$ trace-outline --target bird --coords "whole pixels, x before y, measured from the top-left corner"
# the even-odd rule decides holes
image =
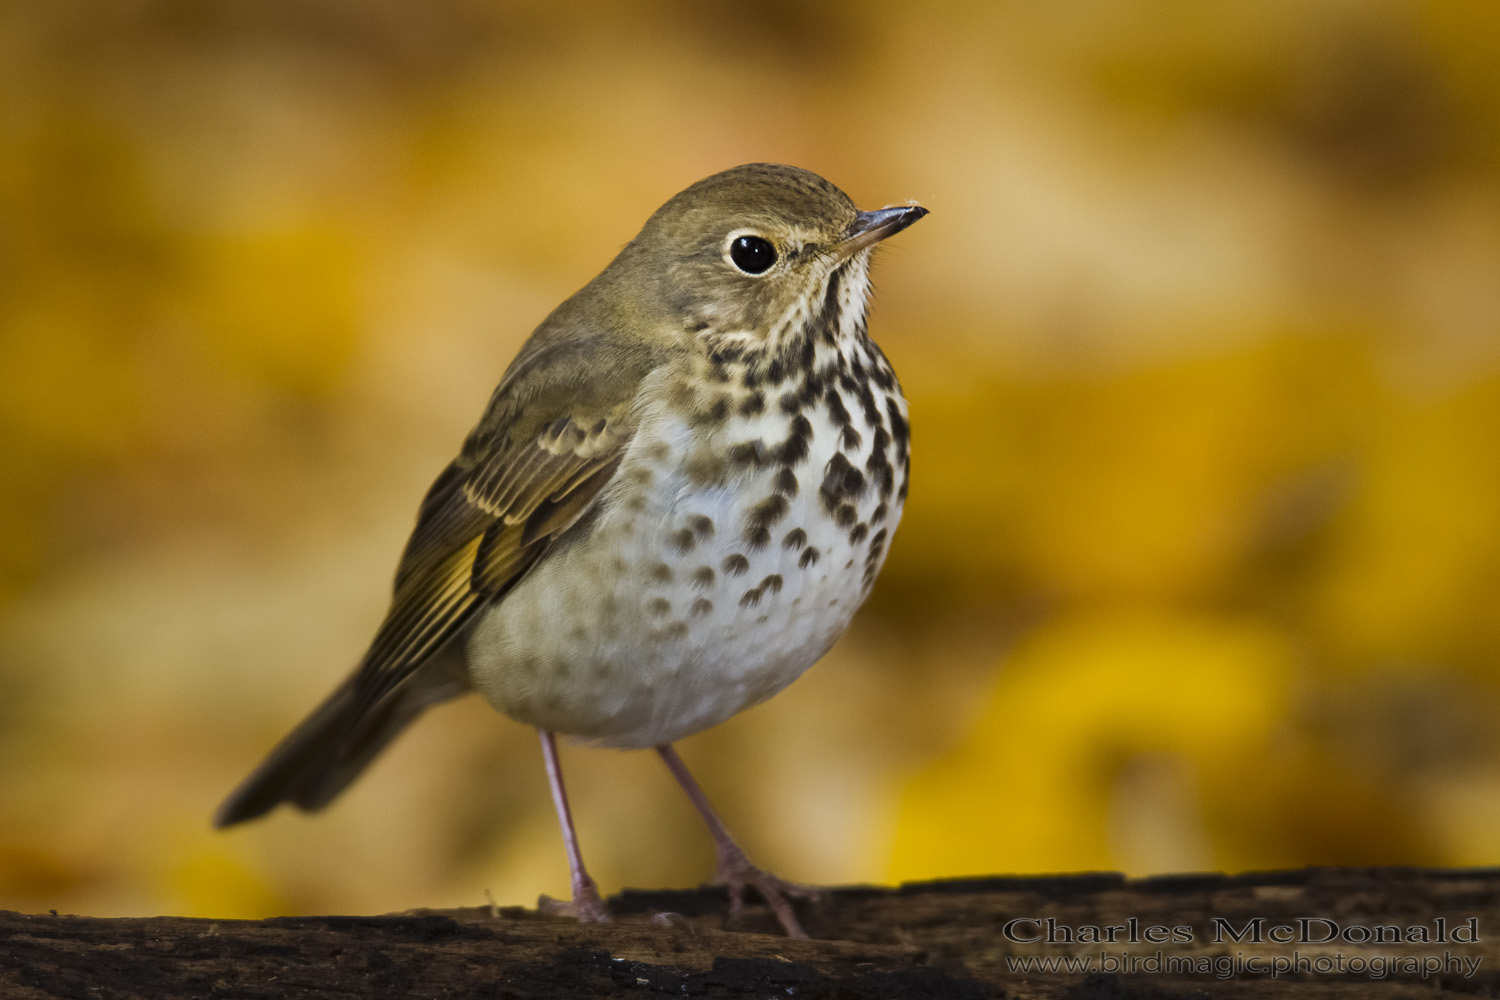
[[[870,258],[876,245],[929,213],[914,203],[861,212],[844,192],[816,173],[784,164],[739,165],[696,182],[667,201],[603,271],[541,321],[504,373],[477,425],[423,498],[396,571],[390,608],[354,671],[226,798],[213,819],[218,828],[257,818],[284,802],[309,812],[329,805],[409,723],[439,703],[475,690],[499,712],[536,729],[570,868],[571,901],[550,901],[553,910],[586,921],[608,921],[609,912],[582,859],[558,759],[557,736],[604,747],[656,750],[701,815],[716,845],[716,881],[728,887],[732,922],[753,886],[791,937],[806,937],[789,900],[810,892],[750,863],[672,745],[778,693],[821,658],[844,632],[881,571],[909,489],[909,408],[889,361],[867,334]]]

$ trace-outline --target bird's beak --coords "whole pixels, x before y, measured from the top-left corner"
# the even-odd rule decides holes
[[[839,256],[847,258],[908,227],[928,214],[928,209],[913,205],[858,212],[854,221],[836,246]]]

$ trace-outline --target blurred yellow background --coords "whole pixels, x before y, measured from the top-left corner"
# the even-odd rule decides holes
[[[743,161],[779,160],[820,171],[866,207],[918,198],[934,215],[881,251],[872,326],[911,396],[915,436],[912,498],[882,581],[850,636],[782,696],[681,747],[752,857],[787,877],[821,883],[1106,868],[1137,873],[1335,863],[1500,864],[1500,6],[1485,2],[1270,2],[645,3],[310,0],[11,2],[0,8],[0,908],[103,914],[259,915],[506,903],[566,893],[567,872],[533,734],[471,699],[436,710],[324,816],[286,814],[220,834],[207,825],[220,798],[354,663],[383,611],[396,558],[424,489],[453,453],[515,349],[546,312],[598,271],[662,201],[697,178]],[[710,840],[652,754],[564,752],[585,855],[603,887],[694,885],[712,870]]]

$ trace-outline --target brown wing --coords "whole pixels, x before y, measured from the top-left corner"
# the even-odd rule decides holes
[[[214,820],[219,827],[253,819],[286,800],[305,810],[320,809],[341,792],[397,734],[429,706],[461,694],[468,686],[443,649],[487,603],[503,598],[558,534],[577,522],[613,476],[633,432],[627,403],[614,407],[578,404],[539,431],[518,434],[501,392],[498,401],[462,452],[430,488],[399,567],[392,606],[358,669],[276,747],[223,803]]]
[[[463,454],[439,477],[425,499],[399,567],[391,606],[356,675],[357,705],[366,709],[395,689],[423,663],[462,630],[484,606],[500,598],[515,585],[556,536],[578,520],[611,479],[634,432],[628,400],[606,410],[580,408],[561,415],[524,440],[512,440],[508,435],[486,442],[471,441]]]

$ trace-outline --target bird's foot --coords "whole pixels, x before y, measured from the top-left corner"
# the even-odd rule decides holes
[[[731,843],[720,847],[714,882],[727,887],[730,900],[728,920],[733,922],[743,911],[745,887],[753,887],[765,901],[789,937],[808,938],[798,921],[788,897],[811,899],[818,897],[817,889],[797,883],[786,881],[752,864],[738,846]]]
[[[560,900],[544,895],[538,898],[538,911],[544,915],[573,917],[581,923],[595,923],[610,922],[611,918],[593,879],[586,876],[581,880],[573,880],[571,900]]]

